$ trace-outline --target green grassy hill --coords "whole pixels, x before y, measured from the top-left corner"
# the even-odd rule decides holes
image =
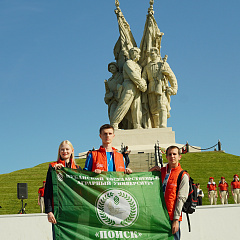
[[[24,200],[24,204],[27,203],[26,209],[26,213],[40,213],[40,208],[38,204],[38,191],[39,187],[42,187],[43,181],[46,180],[46,176],[49,164],[49,163],[44,163],[31,168],[24,169],[16,171],[6,174],[0,174],[0,181],[1,185],[0,190],[0,206],[3,208],[0,208],[0,215],[7,214],[17,214],[21,207],[21,201],[17,197],[17,183],[28,183],[28,199]],[[85,159],[80,159],[75,162],[82,167],[84,167]]]
[[[208,196],[207,191],[207,184],[209,180],[209,177],[214,177],[214,181],[216,182],[217,186],[222,176],[224,176],[229,186],[229,205],[234,203],[231,192],[231,183],[234,174],[240,174],[240,157],[222,152],[203,152],[201,153],[189,153],[182,155],[181,164],[182,168],[189,171],[190,176],[194,179],[194,183],[200,183],[200,187],[203,191],[205,195],[203,199],[203,205],[209,204]],[[218,193],[218,204],[220,204],[220,199]]]
[[[1,205],[0,214],[17,214],[21,206],[21,201],[17,197],[17,183],[28,183],[28,199],[24,200],[24,203],[27,203],[26,210],[27,213],[39,213],[40,209],[37,203],[38,193],[38,188],[42,186],[42,183],[45,179],[49,163],[44,163],[31,168],[25,169],[6,174],[1,174],[0,177],[1,186],[0,191],[0,207]],[[230,186],[234,174],[240,174],[239,170],[240,162],[240,157],[222,152],[204,152],[202,153],[189,153],[182,156],[181,162],[182,168],[188,170],[195,183],[199,182],[204,192],[205,196],[203,199],[203,204],[208,204],[207,187],[208,180],[210,176],[214,177],[217,184],[223,175]],[[81,159],[77,160],[77,164],[83,167],[85,160]],[[233,203],[233,199],[230,192],[229,203]],[[220,200],[218,197],[218,204],[220,204]]]

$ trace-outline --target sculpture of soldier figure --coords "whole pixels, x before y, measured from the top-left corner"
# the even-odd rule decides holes
[[[123,91],[120,99],[116,109],[111,120],[111,123],[115,129],[118,129],[118,125],[122,120],[130,109],[131,111],[132,120],[133,128],[136,129],[142,128],[142,115],[141,96],[141,92],[145,92],[147,89],[147,85],[145,80],[141,78],[141,72],[142,68],[138,63],[140,55],[140,48],[134,47],[129,50],[130,59],[125,62],[123,66],[123,76],[124,80],[123,85]]]
[[[105,102],[108,106],[108,113],[110,121],[116,109],[118,102],[120,98],[122,87],[123,80],[123,76],[122,73],[119,72],[118,66],[116,62],[112,62],[108,64],[108,71],[112,73],[112,77],[111,77],[107,80],[103,81],[105,82],[105,89],[106,91],[104,99]]]
[[[142,74],[142,78],[148,82],[148,89],[147,91],[149,104],[150,112],[152,116],[152,122],[153,120],[152,127],[155,128],[163,128],[167,127],[167,120],[170,116],[170,95],[176,95],[178,88],[177,80],[174,74],[169,65],[166,61],[167,60],[167,56],[162,60],[158,62],[159,56],[159,49],[153,46],[150,50],[150,57],[151,61],[146,65]],[[168,85],[168,81],[169,82],[171,86]]]

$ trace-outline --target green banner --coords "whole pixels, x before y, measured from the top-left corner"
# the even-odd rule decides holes
[[[165,203],[161,185],[160,172],[144,172],[127,175],[121,172],[105,172],[101,174],[97,174],[92,172],[75,170],[67,168],[63,168],[60,170],[52,170],[54,205],[54,212],[57,222],[55,229],[56,240],[101,239],[140,239],[144,240],[149,239],[173,240],[173,236],[171,232],[171,224]]]

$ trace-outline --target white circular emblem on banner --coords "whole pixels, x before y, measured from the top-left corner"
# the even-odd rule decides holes
[[[131,225],[137,220],[138,216],[138,204],[136,200],[130,193],[125,190],[117,189],[108,189],[108,190],[100,194],[97,199],[96,202],[95,207],[96,205],[96,211],[98,218],[103,224],[116,227],[126,227]]]

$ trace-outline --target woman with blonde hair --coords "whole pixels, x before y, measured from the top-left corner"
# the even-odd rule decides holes
[[[63,167],[66,167],[74,169],[79,169],[80,167],[76,165],[74,157],[74,150],[73,146],[70,141],[66,140],[61,142],[59,146],[58,153],[57,161],[52,163],[50,163],[49,168],[47,174],[45,189],[44,199],[45,205],[45,211],[48,215],[48,221],[52,223],[52,224],[56,224],[57,223],[55,217],[53,213],[53,193],[52,176],[51,174],[52,168],[59,169]],[[54,226],[53,227],[53,239],[55,239]]]

